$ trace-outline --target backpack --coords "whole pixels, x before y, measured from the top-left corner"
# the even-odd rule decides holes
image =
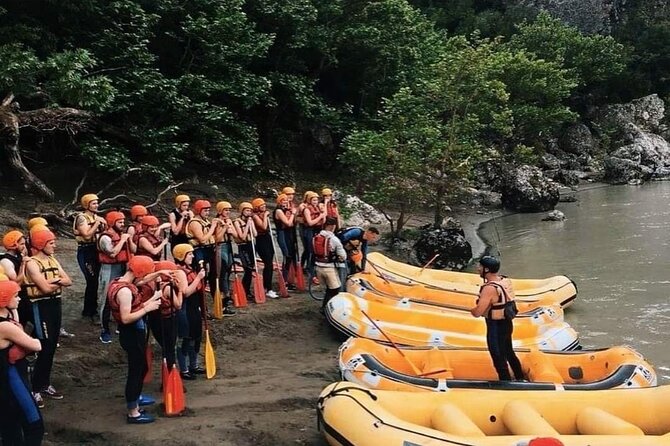
[[[487,283],[487,285],[493,286],[498,289],[502,291],[503,302],[499,304],[492,305],[492,309],[503,309],[503,314],[505,319],[510,320],[514,319],[518,313],[518,309],[516,303],[514,299],[510,299],[508,295],[503,286],[496,283]]]
[[[334,254],[330,250],[330,245],[329,240],[331,236],[327,236],[319,233],[313,237],[312,241],[313,253],[316,261],[324,263],[330,263],[334,262]]]

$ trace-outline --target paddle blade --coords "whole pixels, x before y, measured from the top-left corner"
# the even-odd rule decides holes
[[[213,305],[213,314],[214,318],[219,319],[223,319],[223,305],[222,303],[223,297],[217,280],[216,290],[213,297],[214,302]]]
[[[171,371],[167,372],[167,365],[164,360],[166,374],[164,381],[164,385],[163,396],[166,416],[173,416],[180,415],[183,410],[185,405],[183,397],[183,388],[180,379],[179,373],[176,367],[172,367]],[[178,393],[181,392],[181,401],[178,400],[180,399]]]
[[[287,285],[284,279],[281,267],[280,265],[277,265],[277,270],[279,294],[281,298],[286,298],[290,297],[288,290]]]
[[[172,376],[171,381],[173,384],[172,386],[174,390],[174,410],[181,414],[186,408],[184,389],[183,383],[180,375],[179,371],[175,365],[170,372]]]
[[[146,384],[150,383],[152,381],[153,369],[152,371],[153,359],[153,351],[151,343],[147,343],[145,351],[145,358],[147,369],[143,379],[143,383]]]
[[[234,305],[238,308],[242,307],[246,307],[248,303],[247,304],[246,292],[240,279],[237,274],[233,283],[233,293]]]
[[[209,330],[205,330],[205,360],[206,376],[208,380],[214,377],[216,373],[216,360],[213,348],[210,339],[209,334]]]
[[[254,298],[257,304],[261,304],[266,302],[266,299],[264,289],[262,276],[258,273],[254,273],[253,281],[254,293]]]
[[[301,267],[296,265],[295,269],[296,279],[296,286],[297,290],[301,292],[305,292],[306,290],[306,286],[304,274]]]
[[[296,279],[295,264],[293,263],[291,263],[289,267],[288,274],[288,282],[292,284],[294,284],[296,283]]]

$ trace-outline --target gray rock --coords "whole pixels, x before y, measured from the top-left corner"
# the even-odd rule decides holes
[[[554,210],[550,212],[541,220],[544,221],[564,221],[565,217],[564,213],[558,210]]]
[[[501,199],[503,206],[509,209],[520,212],[538,212],[552,210],[558,201],[560,196],[558,185],[543,175],[539,168],[533,166],[523,165],[515,169],[508,170],[504,176],[504,185]]]
[[[667,177],[666,171],[670,164],[670,144],[660,136],[645,132],[630,123],[626,126],[628,134],[634,138],[630,144],[621,147],[609,154],[604,161],[604,172],[606,181],[616,184],[625,184],[632,180],[638,180],[647,181],[656,178],[657,173],[660,180]]]
[[[559,170],[553,178],[556,181],[566,186],[575,186],[579,184],[580,179],[576,171],[570,170]]]
[[[345,220],[345,225],[350,226],[355,226],[378,225],[383,224],[386,220],[382,213],[378,211],[372,206],[370,204],[366,203],[358,197],[349,195],[343,195],[341,202],[348,216]]]
[[[639,129],[652,132],[663,129],[661,123],[663,119],[665,111],[665,105],[663,100],[656,94],[652,94],[641,98],[636,99],[626,104],[613,104],[602,107],[596,110],[593,114],[591,118],[593,126],[602,134],[624,129],[630,123],[634,124]],[[630,127],[623,133],[628,133],[635,129]],[[635,138],[634,134],[628,134],[627,138]]]
[[[555,169],[559,169],[561,163],[559,159],[556,155],[549,153],[544,153],[541,157],[540,162],[540,166],[544,169],[554,170]]]
[[[585,33],[610,33],[612,29],[621,19],[626,0],[518,0],[509,2],[511,3],[549,12],[552,16],[557,18],[567,24],[575,27]]]
[[[566,152],[579,155],[592,153],[595,147],[595,141],[590,129],[584,123],[577,123],[570,126],[563,132],[559,142],[562,149]]]
[[[467,266],[472,256],[472,248],[470,244],[466,239],[462,228],[436,228],[430,227],[422,230],[421,234],[414,246],[417,261],[421,265],[425,264],[433,258],[437,253],[439,256],[432,264],[434,269],[448,269],[462,270]]]

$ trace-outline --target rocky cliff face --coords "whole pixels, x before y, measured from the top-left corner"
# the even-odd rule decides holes
[[[670,17],[670,0],[508,0],[509,6],[522,6],[534,9],[547,11],[553,16],[568,24],[576,27],[586,33],[596,33],[609,34],[619,25],[625,22],[632,12],[640,13],[649,18]]]

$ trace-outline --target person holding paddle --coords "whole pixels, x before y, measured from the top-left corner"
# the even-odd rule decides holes
[[[264,265],[263,270],[263,287],[265,292],[265,296],[272,299],[280,297],[272,288],[274,248],[270,232],[272,229],[270,225],[269,213],[265,201],[261,198],[256,198],[252,201],[253,211],[252,218],[257,234],[255,242],[255,248]]]
[[[130,236],[128,244],[130,248],[130,253],[133,254],[137,253],[137,245],[139,237],[143,230],[141,221],[144,217],[149,215],[148,211],[146,207],[142,205],[137,204],[132,206],[130,210],[131,222],[126,231]]]
[[[218,259],[219,265],[218,264],[219,273],[218,277],[220,289],[223,291],[223,315],[234,315],[235,311],[232,305],[231,288],[230,278],[233,265],[233,254],[232,241],[236,233],[230,214],[232,206],[228,201],[220,201],[216,204],[217,218],[221,223],[217,226],[214,234]]]
[[[190,219],[194,217],[193,212],[189,210],[191,200],[189,196],[181,194],[175,197],[175,208],[168,215],[168,220],[170,224],[170,243],[173,248],[179,244],[188,243],[188,238],[185,233],[186,225]]]
[[[283,259],[282,270],[281,272],[285,282],[287,282],[289,290],[296,290],[295,284],[289,283],[289,272],[291,267],[296,268],[295,216],[289,200],[287,194],[280,194],[276,200],[277,206],[273,213],[273,218],[277,232],[277,242],[282,253]]]
[[[254,255],[254,250],[252,244],[257,234],[253,220],[253,207],[251,203],[247,202],[242,202],[239,206],[239,217],[233,222],[236,233],[235,240],[238,246],[239,255],[244,271],[242,282],[248,300],[256,302],[251,292],[251,285],[255,262]]]
[[[160,221],[154,215],[146,215],[141,221],[142,232],[137,236],[137,254],[147,256],[151,258],[155,261],[161,260],[164,248],[168,244],[168,239],[165,237],[161,237]]]
[[[80,204],[84,211],[80,213],[74,218],[73,231],[78,246],[77,253],[77,260],[82,273],[86,282],[86,286],[84,296],[84,303],[82,311],[82,317],[90,318],[92,322],[97,314],[97,297],[98,277],[100,266],[97,255],[96,240],[96,236],[105,229],[106,223],[104,219],[97,215],[98,209],[98,196],[94,194],[86,194],[81,197]]]
[[[200,297],[204,286],[203,282],[206,272],[204,268],[197,272],[192,268],[194,248],[189,244],[179,244],[173,248],[172,254],[179,269],[186,274],[186,286],[182,290],[184,302],[181,309],[177,315],[178,325],[178,336],[182,341],[177,343],[177,359],[181,372],[182,379],[189,380],[196,380],[196,375],[205,371],[196,364],[202,338],[202,325]],[[186,362],[187,357],[189,363],[188,368]]]
[[[97,245],[98,249],[98,259],[101,265],[98,287],[98,298],[100,303],[102,330],[99,339],[104,344],[108,344],[112,342],[112,338],[110,328],[110,312],[106,297],[107,287],[112,280],[123,275],[126,269],[126,265],[129,259],[130,246],[129,246],[131,235],[128,233],[124,233],[125,219],[125,215],[121,212],[115,211],[111,211],[106,214],[105,218],[107,225],[106,231],[102,233],[98,239]]]
[[[140,412],[139,406],[152,404],[155,400],[142,396],[143,381],[147,368],[145,357],[145,352],[147,344],[146,329],[144,318],[147,314],[159,308],[162,294],[161,289],[154,291],[152,287],[144,288],[152,293],[148,296],[143,296],[137,286],[142,283],[148,283],[156,279],[154,262],[150,257],[139,255],[130,259],[128,263],[128,269],[124,275],[112,281],[109,286],[107,297],[112,316],[118,324],[120,345],[126,352],[128,360],[128,370],[125,388],[125,395],[127,411],[127,424],[144,424],[154,422],[155,418],[147,413]]]
[[[217,218],[210,220],[211,203],[206,200],[196,200],[193,207],[195,216],[187,222],[186,232],[189,242],[194,248],[193,269],[197,271],[203,267],[207,273],[207,281],[211,294],[215,290],[217,278],[214,266],[214,253],[215,241],[214,234],[220,222]]]

